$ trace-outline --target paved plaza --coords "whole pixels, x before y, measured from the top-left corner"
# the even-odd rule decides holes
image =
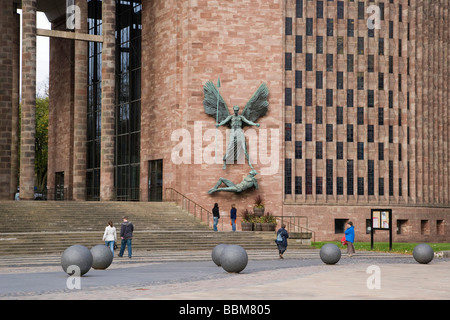
[[[213,263],[210,251],[159,252],[136,252],[132,259],[115,257],[111,266],[106,270],[91,270],[79,280],[79,288],[68,289],[68,276],[60,267],[60,255],[7,256],[0,258],[0,300],[89,300],[120,299],[139,300],[143,299],[156,300],[306,300],[339,299],[370,300],[375,299],[430,300],[450,298],[450,259],[445,257],[435,257],[432,262],[426,265],[417,263],[411,255],[365,252],[358,252],[354,257],[347,257],[344,253],[337,265],[325,265],[320,259],[318,250],[287,250],[284,260],[277,259],[277,252],[248,251],[249,261],[245,270],[238,274],[229,274]]]

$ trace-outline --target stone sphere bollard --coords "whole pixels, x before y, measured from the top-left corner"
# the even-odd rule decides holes
[[[248,256],[244,248],[238,245],[227,245],[223,250],[220,257],[220,261],[222,268],[226,271],[230,273],[238,273],[245,269],[247,265],[248,261]]]
[[[330,243],[328,243],[323,246],[320,250],[320,257],[322,261],[326,264],[331,264],[329,265],[335,264],[340,260],[341,256],[341,251],[337,245]]]
[[[100,270],[104,270],[108,268],[111,264],[113,260],[113,255],[110,248],[105,245],[100,245],[95,246],[90,250],[93,258],[92,267],[93,269]]]
[[[79,276],[81,276],[88,272],[92,266],[93,261],[93,257],[90,250],[84,246],[80,245],[74,245],[67,248],[63,253],[61,257],[61,265],[64,271],[70,275],[78,275],[75,266],[79,268]]]
[[[215,264],[220,267],[221,266],[220,259],[222,253],[226,246],[229,246],[226,244],[220,244],[216,246],[215,246],[212,251],[212,259]]]
[[[428,244],[422,243],[423,244],[418,244],[413,250],[413,256],[416,261],[422,264],[427,264],[433,260],[434,256],[434,252],[432,248]]]

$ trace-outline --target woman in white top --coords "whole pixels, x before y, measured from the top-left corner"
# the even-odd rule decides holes
[[[113,225],[113,221],[109,221],[104,233],[103,238],[104,241],[106,246],[110,247],[111,250],[114,257],[114,244],[117,240],[117,236],[116,229]]]

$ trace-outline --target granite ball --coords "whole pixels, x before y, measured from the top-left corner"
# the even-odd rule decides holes
[[[341,256],[341,251],[337,245],[330,243],[323,245],[320,251],[320,257],[322,261],[326,264],[331,264],[329,265],[335,264],[340,260]]]
[[[427,264],[433,260],[434,256],[434,252],[432,248],[428,244],[422,243],[423,244],[418,244],[413,250],[413,256],[416,261],[422,264]]]
[[[87,247],[80,245],[74,245],[67,248],[63,253],[61,257],[61,265],[64,271],[70,275],[74,275],[74,272],[72,268],[68,268],[71,266],[77,266],[80,271],[79,277],[85,274],[91,269],[93,261],[93,257],[91,251]]]
[[[238,245],[227,245],[223,250],[220,256],[220,261],[222,268],[226,271],[230,273],[238,273],[245,269],[247,265],[248,261],[248,256],[245,249]]]
[[[90,250],[93,258],[92,267],[93,269],[100,270],[104,270],[108,268],[111,264],[113,260],[113,255],[110,248],[105,245],[100,245],[95,246]]]
[[[211,256],[212,256],[212,259],[215,264],[220,267],[221,265],[220,261],[220,257],[225,247],[229,245],[226,244],[219,244],[213,248]]]

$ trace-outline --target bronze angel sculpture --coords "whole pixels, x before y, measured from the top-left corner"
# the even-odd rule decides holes
[[[204,107],[205,113],[216,119],[216,127],[227,125],[231,128],[229,140],[225,156],[223,158],[223,169],[226,169],[226,163],[232,163],[244,154],[251,168],[253,169],[246,146],[245,137],[243,130],[243,126],[248,125],[259,127],[259,124],[255,123],[258,119],[267,113],[269,104],[268,99],[269,91],[267,86],[263,82],[248,102],[239,116],[239,106],[233,106],[234,114],[230,114],[228,107],[214,84],[209,80],[204,86]],[[220,89],[220,80],[217,85]]]

